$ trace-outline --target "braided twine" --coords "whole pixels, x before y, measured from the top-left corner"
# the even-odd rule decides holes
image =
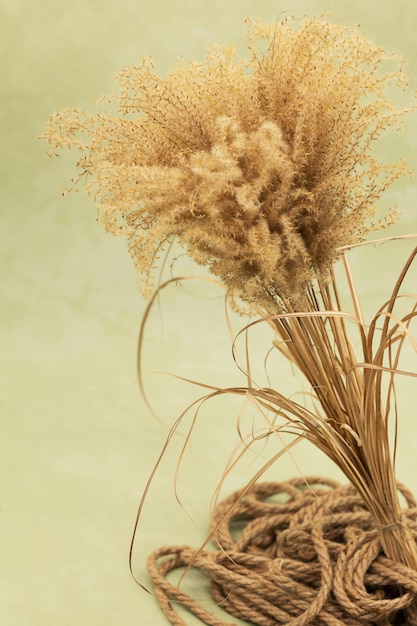
[[[288,626],[397,625],[417,626],[417,572],[384,556],[369,514],[352,486],[341,486],[333,480],[314,478],[277,483],[262,483],[254,485],[249,492],[238,490],[218,505],[214,512],[211,526],[217,550],[195,549],[185,546],[162,547],[149,555],[148,566],[158,602],[171,623],[177,626],[186,626],[176,608],[183,605],[203,623],[212,626],[230,626],[235,622],[223,621],[208,611],[196,600],[181,590],[181,586],[168,580],[167,575],[174,570],[197,569],[209,578],[212,596],[215,602],[231,615],[256,626],[273,626],[284,624]],[[403,517],[413,539],[417,540],[417,507],[412,495],[403,485],[398,486],[407,504]]]

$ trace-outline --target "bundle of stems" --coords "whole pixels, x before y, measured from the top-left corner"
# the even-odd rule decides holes
[[[409,329],[411,323],[417,315],[417,296],[413,295],[411,309],[399,318],[395,312],[395,306],[400,295],[400,289],[417,253],[415,248],[403,268],[389,298],[378,311],[369,325],[365,324],[345,252],[342,258],[350,286],[354,312],[348,315],[341,303],[336,279],[333,272],[329,282],[310,284],[306,291],[303,311],[294,311],[288,302],[286,312],[267,318],[278,337],[273,344],[304,375],[317,401],[316,410],[312,411],[284,395],[274,388],[250,389],[251,394],[264,409],[280,415],[295,434],[301,434],[336,464],[361,496],[372,516],[385,554],[394,560],[417,571],[417,547],[405,522],[399,497],[395,468],[395,458],[397,415],[390,416],[396,406],[394,378],[399,374],[413,376],[417,374],[398,369],[401,351],[405,341],[409,341],[417,352],[417,344]],[[356,330],[360,348],[360,357],[352,342],[352,325]],[[388,383],[384,385],[383,378],[388,376]]]

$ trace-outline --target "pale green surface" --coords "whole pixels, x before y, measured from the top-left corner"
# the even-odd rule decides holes
[[[1,395],[2,438],[0,452],[0,620],[2,625],[61,626],[80,624],[161,626],[166,623],[153,598],[135,586],[128,572],[127,553],[138,501],[171,423],[198,392],[185,384],[161,377],[149,379],[150,396],[163,421],[162,426],[148,413],[135,382],[135,359],[138,324],[145,307],[123,242],[105,235],[96,221],[92,203],[80,193],[61,200],[59,190],[73,172],[71,156],[49,162],[37,138],[49,113],[66,105],[91,107],[94,98],[115,88],[111,77],[124,66],[152,54],[161,72],[167,70],[179,55],[201,58],[210,42],[233,43],[243,52],[245,40],[245,16],[274,20],[281,11],[298,14],[333,10],[350,24],[360,24],[367,37],[406,57],[412,85],[417,86],[417,11],[414,0],[351,0],[336,2],[249,0],[94,0],[0,0],[0,40],[2,49],[1,272],[3,302],[0,309],[2,334]],[[177,451],[170,453],[151,491],[140,529],[135,561],[138,576],[146,583],[143,562],[149,550],[162,544],[186,542],[197,546],[205,538],[210,497],[236,440],[234,425],[240,402],[224,399],[206,406],[178,481],[183,511],[173,497],[172,481]],[[221,298],[200,299],[188,295],[172,288],[161,301],[161,316],[155,310],[146,345],[146,369],[162,369],[219,385],[243,383],[232,363]],[[409,246],[394,244],[377,253],[370,251],[354,256],[352,263],[363,284],[364,302],[369,311],[380,305]],[[415,399],[412,383],[402,384],[398,476],[417,492],[416,468]],[[335,469],[308,446],[295,452],[295,461],[284,457],[271,476],[280,479],[303,473],[337,476]],[[414,180],[404,180],[385,200],[397,204],[404,214],[395,232],[417,232]],[[416,116],[388,148],[404,156],[416,173]],[[248,459],[241,471],[232,476],[225,490],[241,487],[258,465]],[[261,363],[267,339],[264,335],[259,358]]]

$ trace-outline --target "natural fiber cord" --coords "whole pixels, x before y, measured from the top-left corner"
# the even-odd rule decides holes
[[[207,625],[222,626],[234,624],[217,618],[174,584],[167,580],[167,575],[174,570],[196,568],[210,578],[213,600],[231,615],[257,626],[275,626],[282,623],[288,626],[326,625],[331,626],[374,624],[389,626],[402,624],[417,626],[417,572],[390,560],[382,553],[377,531],[373,526],[370,515],[352,486],[341,486],[334,481],[312,477],[280,483],[261,483],[233,494],[216,507],[212,520],[212,531],[218,550],[195,549],[185,546],[164,547],[150,554],[148,565],[156,596],[162,609],[172,624],[182,626],[186,624],[175,609],[180,603]],[[406,501],[403,522],[410,531],[410,540],[415,541],[417,537],[417,508],[414,498],[402,484],[398,489]]]

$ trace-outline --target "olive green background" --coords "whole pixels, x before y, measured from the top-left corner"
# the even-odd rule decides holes
[[[1,92],[1,308],[0,579],[0,619],[2,626],[132,625],[157,626],[166,623],[153,597],[134,584],[128,569],[128,550],[139,499],[173,421],[202,390],[167,375],[146,376],[146,386],[158,417],[153,416],[142,399],[136,381],[136,350],[139,324],[145,308],[124,242],[105,234],[96,219],[93,201],[80,193],[61,198],[60,189],[74,172],[75,154],[49,161],[38,138],[50,113],[65,106],[93,107],[94,98],[117,89],[112,77],[120,68],[152,55],[160,72],[166,72],[179,56],[201,59],[211,41],[233,44],[244,53],[246,31],[243,19],[255,16],[271,22],[281,13],[300,15],[334,11],[338,21],[359,27],[374,42],[405,57],[412,87],[417,87],[417,6],[413,0],[345,0],[340,1],[242,0],[0,0]],[[204,405],[178,477],[178,504],[173,485],[176,463],[192,414],[181,427],[152,486],[140,524],[134,556],[135,572],[143,584],[148,585],[144,562],[149,551],[162,544],[183,543],[198,546],[206,537],[211,495],[238,440],[236,425],[243,401],[225,397]],[[233,362],[221,291],[191,282],[166,291],[151,316],[144,347],[144,370],[162,370],[216,385],[245,384]],[[367,313],[383,303],[411,245],[395,243],[353,253],[352,264]],[[399,381],[400,430],[398,476],[417,492],[415,413],[415,382]],[[303,473],[339,476],[333,466],[305,444],[277,462],[269,476],[278,480]],[[393,233],[417,233],[416,182],[412,177],[396,185],[383,199],[386,206],[396,204],[403,214]],[[412,115],[404,132],[385,142],[380,149],[388,155],[403,156],[417,173],[417,114]],[[225,492],[242,487],[263,461],[280,448],[276,440],[249,456],[225,484]],[[260,373],[270,337],[259,328],[251,346]],[[278,371],[273,383],[288,390],[298,388],[289,371]],[[250,433],[251,411],[242,419]],[[245,321],[231,317],[236,331]],[[410,367],[415,356],[409,351]]]

